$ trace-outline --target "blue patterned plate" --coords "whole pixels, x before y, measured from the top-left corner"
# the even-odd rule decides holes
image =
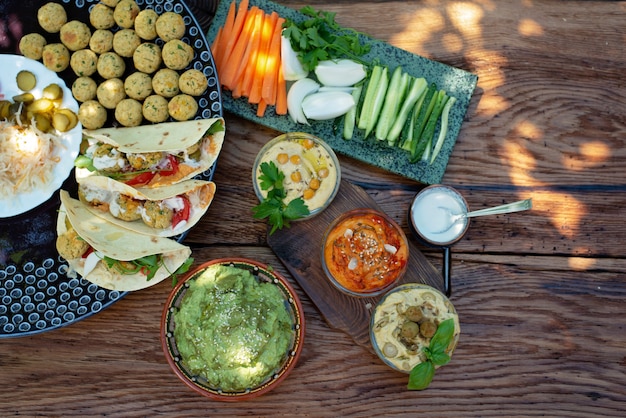
[[[101,288],[81,278],[71,279],[67,277],[67,264],[59,257],[55,247],[56,235],[56,212],[60,203],[57,190],[51,198],[39,206],[21,215],[0,219],[0,339],[30,335],[59,328],[90,316],[104,309],[123,297],[126,293]],[[199,111],[196,118],[208,118],[222,116],[222,103],[213,60],[203,29],[188,5],[181,0],[135,0],[141,9],[151,8],[160,14],[166,11],[173,11],[182,15],[187,28],[183,40],[194,47],[196,55],[190,65],[204,72],[210,82],[207,91],[198,99]],[[18,47],[20,36],[33,32],[41,32],[51,43],[56,35],[42,33],[37,21],[36,10],[49,0],[3,0],[0,4],[0,27],[15,29],[6,34],[5,43],[0,44],[0,53],[19,54]],[[75,19],[89,23],[89,9],[100,0],[58,0],[64,7],[68,15],[68,21]],[[204,10],[213,8],[209,0],[192,0],[194,12],[206,22]],[[75,177],[71,175],[60,188],[71,191],[76,189]],[[76,76],[69,70],[59,74],[69,87]],[[201,175],[203,179],[210,180],[213,176],[215,165]]]

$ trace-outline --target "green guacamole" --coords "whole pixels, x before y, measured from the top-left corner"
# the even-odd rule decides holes
[[[211,387],[228,392],[243,391],[263,383],[283,362],[291,346],[293,335],[293,322],[285,304],[285,300],[280,290],[273,284],[259,281],[247,270],[231,266],[213,265],[204,270],[196,279],[190,281],[190,286],[182,301],[180,308],[174,315],[176,324],[174,335],[183,363],[189,371],[205,378]]]

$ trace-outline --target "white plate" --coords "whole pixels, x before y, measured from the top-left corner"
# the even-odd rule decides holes
[[[82,136],[82,127],[79,123],[75,128],[61,135],[62,145],[56,148],[57,155],[60,159],[53,170],[50,180],[44,187],[27,193],[0,197],[0,218],[18,215],[36,207],[45,202],[58,190],[71,173],[74,166],[74,161],[78,154]],[[64,81],[54,72],[46,68],[42,63],[22,56],[5,54],[0,56],[0,98],[10,100],[15,95],[22,93],[17,86],[16,77],[17,73],[22,70],[31,71],[37,77],[37,86],[31,93],[37,98],[41,98],[43,88],[51,84],[55,83],[63,88],[63,98],[62,107],[70,109],[76,113],[78,112],[78,105]]]

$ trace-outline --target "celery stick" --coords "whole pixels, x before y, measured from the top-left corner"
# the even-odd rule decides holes
[[[395,121],[387,136],[388,141],[391,145],[395,144],[399,136],[405,125],[405,123],[411,111],[420,97],[421,97],[427,86],[427,81],[423,78],[415,78],[411,77],[411,86],[406,98],[403,102]]]
[[[406,91],[406,85],[408,81],[408,74],[403,73],[401,66],[397,66],[391,77],[388,87],[386,91],[383,105],[376,126],[375,135],[378,140],[385,140],[397,114],[397,110]]]
[[[343,134],[343,138],[347,140],[352,138],[353,136],[356,120],[357,108],[356,104],[352,109],[347,112],[344,119]],[[352,92],[352,96],[354,99],[355,103],[359,103],[360,98],[362,90],[362,85],[357,85]]]
[[[449,119],[449,115],[450,111],[456,100],[456,97],[450,97],[447,102],[442,112],[441,119],[441,123],[439,135],[436,143],[430,160],[430,164],[432,164],[438,155],[441,149],[448,131]]]

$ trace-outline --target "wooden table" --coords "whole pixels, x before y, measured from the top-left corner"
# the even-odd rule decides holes
[[[624,208],[626,204],[626,76],[625,2],[603,1],[491,1],[283,1],[285,5],[298,9],[306,4],[336,13],[339,22],[414,53],[478,74],[479,83],[443,180],[461,191],[472,209],[533,197],[534,209],[530,212],[473,219],[469,232],[453,251],[453,301],[461,317],[462,336],[451,363],[438,371],[430,388],[422,392],[406,391],[407,376],[392,371],[342,331],[330,328],[310,299],[294,281],[267,244],[265,223],[252,219],[251,208],[256,202],[250,179],[251,164],[259,148],[277,133],[227,113],[227,136],[214,179],[218,186],[217,196],[205,217],[186,240],[198,262],[224,256],[250,257],[275,266],[292,280],[304,305],[307,326],[305,347],[297,367],[281,386],[256,400],[234,404],[209,401],[186,388],[169,369],[159,345],[159,318],[170,286],[168,282],[131,294],[93,317],[41,335],[0,340],[0,415],[212,416],[217,415],[289,416],[400,415],[449,416],[622,416],[626,407],[626,264]],[[409,204],[422,185],[341,156],[344,179],[364,188],[380,207],[407,229],[406,215]],[[421,248],[431,263],[439,269],[441,253]]]

